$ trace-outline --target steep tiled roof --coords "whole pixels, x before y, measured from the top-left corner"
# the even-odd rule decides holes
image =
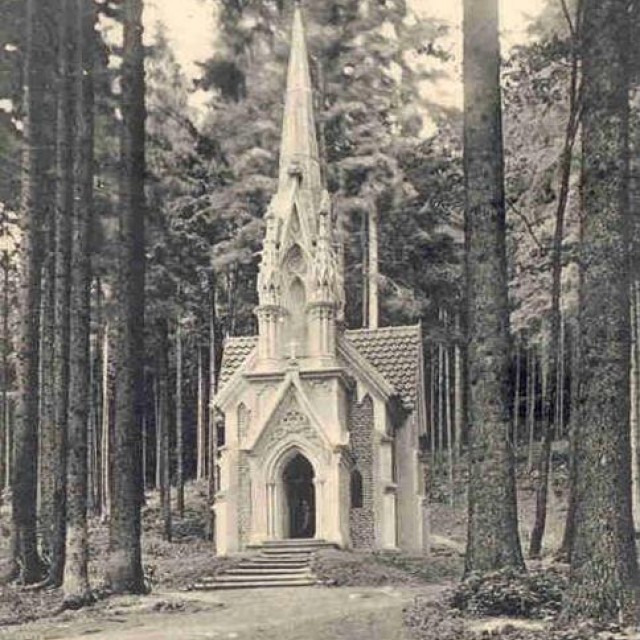
[[[411,409],[415,407],[419,381],[419,361],[422,336],[420,325],[352,330],[345,331],[345,338],[382,376],[397,392],[406,408]],[[257,336],[226,338],[219,381],[220,388],[227,383],[240,367],[255,347],[257,343]]]
[[[257,344],[257,336],[249,336],[245,337],[231,337],[226,339],[224,345],[223,356],[219,379],[219,386],[220,388],[227,383],[242,364]]]
[[[422,337],[420,325],[392,327],[373,329],[350,330],[345,332],[345,337],[374,367],[398,393],[405,407],[410,408],[415,407],[419,381],[419,361]]]

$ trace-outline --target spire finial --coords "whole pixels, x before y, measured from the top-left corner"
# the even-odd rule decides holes
[[[319,193],[322,187],[322,181],[313,105],[314,101],[305,31],[302,15],[302,0],[295,0],[285,103],[282,144],[280,158],[280,186],[284,187],[289,184],[293,174],[301,178],[301,187]],[[291,167],[295,165],[296,171],[292,174]]]

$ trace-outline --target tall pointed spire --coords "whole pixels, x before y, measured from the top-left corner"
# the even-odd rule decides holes
[[[265,371],[276,369],[294,352],[303,359],[313,359],[318,366],[335,366],[338,322],[342,319],[344,300],[342,265],[337,254],[337,241],[331,198],[323,182],[313,108],[314,99],[301,8],[297,1],[294,12],[285,102],[278,188],[265,215],[266,229],[257,283],[259,304],[256,309],[259,328],[258,367]]]
[[[319,193],[322,188],[321,170],[313,106],[314,99],[310,73],[308,53],[300,3],[296,0],[294,13],[283,123],[283,131],[280,158],[280,172],[279,176],[280,188],[285,187],[291,180],[292,175],[300,175],[302,179],[301,187]]]

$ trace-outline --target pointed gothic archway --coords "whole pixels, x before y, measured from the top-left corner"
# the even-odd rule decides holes
[[[284,491],[284,503],[285,509],[284,538],[314,538],[316,533],[316,501],[314,479],[315,475],[313,467],[307,458],[302,453],[296,453],[286,464],[282,473],[282,479]]]

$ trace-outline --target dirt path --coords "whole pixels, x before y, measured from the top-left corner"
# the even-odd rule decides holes
[[[197,640],[201,639],[258,640],[400,640],[406,639],[402,625],[402,608],[419,593],[436,596],[442,591],[442,586],[430,586],[419,589],[402,587],[325,588],[321,587],[215,592],[162,593],[144,598],[118,598],[96,608],[18,627],[0,629],[0,640],[56,640],[90,638],[94,640]]]

